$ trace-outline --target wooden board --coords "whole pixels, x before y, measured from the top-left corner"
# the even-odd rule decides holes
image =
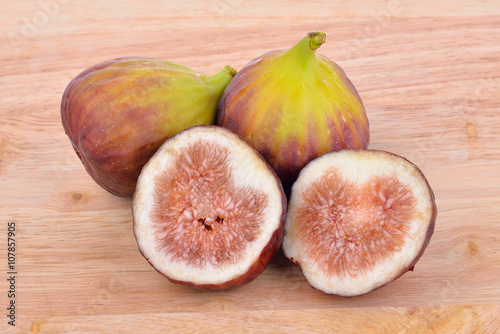
[[[1,219],[0,324],[1,333],[125,333],[236,332],[459,333],[500,333],[500,39],[500,4],[493,0],[425,1],[379,0],[368,3],[364,1],[318,1],[308,2],[219,0],[151,1],[117,1],[24,0],[3,3],[0,15],[0,215]],[[110,195],[91,180],[73,151],[61,125],[59,111],[60,98],[68,82],[83,69],[106,59],[131,55],[155,57],[182,63],[202,73],[212,74],[228,63],[237,69],[264,52],[289,47],[313,29],[327,32],[327,43],[318,51],[344,67],[363,99],[371,122],[371,148],[388,150],[407,157],[422,169],[434,189],[439,210],[435,233],[428,248],[414,270],[391,284],[368,295],[349,299],[325,295],[308,286],[298,268],[279,255],[254,282],[232,291],[207,293],[172,284],[155,272],[138,253],[131,226],[130,200]],[[9,288],[7,242],[8,222],[16,222],[15,278],[16,327],[8,326]]]

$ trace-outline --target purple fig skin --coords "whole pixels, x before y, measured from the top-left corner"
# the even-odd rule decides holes
[[[240,287],[249,283],[258,277],[266,268],[270,261],[274,258],[282,243],[284,232],[284,227],[287,211],[287,199],[280,179],[277,175],[274,170],[269,164],[265,163],[266,167],[273,176],[280,190],[281,196],[281,205],[282,211],[279,225],[272,235],[267,244],[262,250],[256,261],[251,265],[247,271],[239,276],[232,279],[221,284],[198,284],[188,281],[182,281],[171,278],[157,268],[144,253],[140,246],[135,227],[134,234],[138,245],[138,249],[141,254],[156,271],[173,283],[184,285],[203,291],[223,291]],[[186,131],[190,131],[190,127],[173,135],[172,139]],[[261,154],[251,146],[249,147],[264,161],[265,161]],[[199,125],[195,127],[219,127],[216,125]],[[132,211],[133,222],[136,221],[134,209]],[[136,196],[134,194],[133,203]],[[235,135],[241,139],[236,133]]]
[[[424,241],[419,251],[413,260],[408,267],[403,269],[398,273],[390,280],[383,284],[371,290],[361,294],[355,295],[345,295],[339,294],[337,295],[346,298],[351,298],[365,295],[370,293],[383,287],[396,280],[402,276],[409,271],[413,271],[416,265],[421,258],[430,242],[435,229],[436,220],[438,211],[436,203],[435,196],[434,192],[427,179],[419,167],[404,157],[394,153],[387,152],[382,150],[371,149],[365,151],[381,152],[385,154],[389,154],[402,159],[407,162],[414,167],[417,173],[419,173],[422,179],[425,183],[429,191],[432,208],[432,212],[431,216],[429,220],[429,224],[425,236]],[[291,262],[300,267],[302,265],[297,260],[293,258],[288,258]],[[310,284],[309,285],[316,290],[323,292],[325,292],[317,288]],[[348,148],[343,150],[349,150]]]
[[[218,102],[224,88],[236,72],[228,66],[222,71],[209,77],[198,74],[185,66],[151,58],[129,57],[109,60],[91,67],[76,76],[68,85],[62,97],[61,106],[61,118],[63,127],[80,159],[91,177],[101,186],[112,194],[128,198],[133,195],[138,177],[143,166],[168,137],[188,127],[200,124],[214,124]]]

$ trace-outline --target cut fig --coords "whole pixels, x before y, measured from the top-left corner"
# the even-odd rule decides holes
[[[282,247],[285,255],[300,267],[306,279],[311,286],[328,294],[351,296],[365,294],[394,280],[413,268],[422,255],[432,236],[437,212],[433,193],[425,177],[417,167],[406,159],[386,151],[346,149],[325,154],[306,165],[293,186],[285,226],[285,234]]]
[[[286,213],[286,200],[280,180],[260,155],[237,135],[224,128],[216,126],[195,126],[178,133],[165,142],[141,171],[133,201],[134,231],[140,252],[156,270],[175,283],[180,283],[206,290],[222,290],[243,285],[253,280],[263,271],[281,244]]]

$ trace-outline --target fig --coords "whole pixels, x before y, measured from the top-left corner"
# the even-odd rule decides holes
[[[285,256],[300,266],[305,278],[311,286],[328,294],[334,294],[347,297],[365,294],[394,280],[413,268],[422,255],[433,233],[437,211],[433,191],[419,168],[404,158],[389,152],[376,150],[357,150],[345,149],[335,152],[331,152],[313,160],[302,170],[293,186],[285,226],[285,234],[282,247]]]
[[[133,200],[133,212],[134,232],[140,252],[155,269],[173,282],[183,284],[203,290],[224,290],[246,284],[263,272],[271,258],[275,255],[282,241],[284,220],[286,215],[286,199],[279,179],[271,168],[255,150],[235,134],[219,126],[200,125],[182,131],[167,140],[144,167],[139,178]]]
[[[322,32],[311,32],[291,49],[271,51],[253,60],[243,67],[225,89],[220,101],[217,124],[229,129],[238,134],[260,152],[280,177],[287,192],[301,169],[311,160],[327,152],[346,148],[357,149],[366,149],[369,142],[369,125],[363,103],[355,88],[342,69],[328,58],[315,52],[326,41],[326,35]]]
[[[91,67],[76,76],[68,85],[62,97],[61,106],[61,116],[63,127],[75,150],[91,177],[106,190],[118,196],[131,197],[135,189],[137,179],[143,166],[166,139],[178,132],[194,125],[215,123],[218,104],[222,92],[236,72],[229,66],[211,76],[199,74],[184,66],[170,62],[150,58],[130,57],[109,60]]]

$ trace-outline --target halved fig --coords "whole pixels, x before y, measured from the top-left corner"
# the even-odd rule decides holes
[[[228,130],[217,126],[195,126],[178,133],[165,142],[141,171],[133,201],[134,232],[140,252],[156,270],[175,283],[180,283],[206,290],[222,290],[246,284],[258,276],[265,268],[281,244],[286,213],[286,200],[281,183],[274,172],[258,153],[239,137]]]
[[[433,193],[425,177],[417,167],[406,159],[388,152],[373,150],[346,150],[328,153],[312,161],[302,170],[293,186],[285,226],[285,234],[282,247],[285,255],[300,267],[306,279],[311,286],[328,294],[351,296],[365,294],[394,280],[413,268],[422,255],[432,236],[437,212]]]

